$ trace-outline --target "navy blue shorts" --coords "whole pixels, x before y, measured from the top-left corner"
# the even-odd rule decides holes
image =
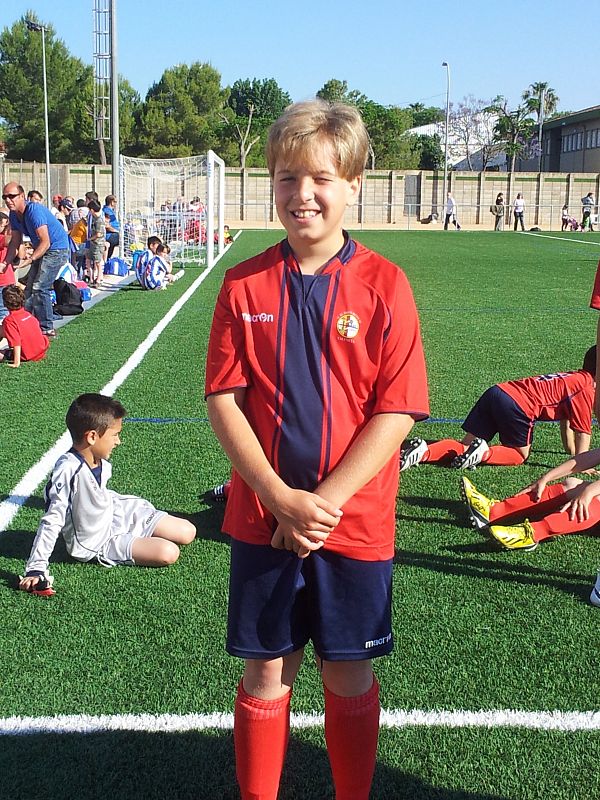
[[[525,447],[531,444],[534,424],[534,420],[527,416],[516,402],[505,392],[499,386],[495,385],[486,390],[469,413],[462,426],[466,432],[490,442],[498,432],[502,445],[514,447]]]
[[[391,619],[392,559],[374,562],[351,559],[322,549],[301,560],[292,552],[266,546],[249,544],[232,539],[228,618],[227,653],[246,659],[272,659],[286,655],[302,648],[311,640],[318,655],[326,661],[363,660],[388,654],[393,650]]]

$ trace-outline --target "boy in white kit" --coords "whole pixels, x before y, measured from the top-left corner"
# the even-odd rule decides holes
[[[113,470],[108,460],[115,446],[119,444],[125,409],[119,402],[108,396],[90,393],[81,395],[70,405],[66,418],[66,424],[74,442],[72,448],[57,460],[45,490],[45,512],[40,522],[19,588],[33,593],[49,585],[48,562],[58,538],[62,534],[69,554],[78,561],[95,561],[105,566],[130,565],[161,567],[173,564],[179,556],[179,546],[195,539],[196,529],[192,523],[156,509],[150,502],[136,496],[119,494],[106,487]]]

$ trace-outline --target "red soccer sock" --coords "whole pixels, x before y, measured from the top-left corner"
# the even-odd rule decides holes
[[[448,461],[454,458],[458,455],[464,453],[466,446],[457,440],[446,439],[444,440],[434,441],[427,444],[427,450],[423,457],[422,462],[427,462],[432,463],[437,462]]]
[[[237,779],[239,784],[242,800],[276,800],[289,736],[289,720],[291,691],[283,697],[275,700],[262,700],[247,694],[240,682],[235,703],[234,737]]]
[[[521,453],[515,448],[502,445],[492,445],[483,458],[481,462],[491,466],[498,466],[502,465],[507,466],[516,466],[522,464],[525,460]]]
[[[537,503],[534,499],[531,492],[510,497],[493,505],[490,510],[490,524],[513,524],[521,522],[526,518],[530,520],[538,520],[558,510],[564,503],[565,487],[561,484],[553,484],[545,488],[541,498]]]
[[[375,766],[379,726],[379,684],[374,676],[372,688],[363,695],[352,697],[340,697],[324,687],[325,697],[325,735],[336,794],[336,800],[368,800]]]
[[[589,509],[589,518],[581,522],[574,520],[570,520],[568,511],[552,513],[541,520],[531,524],[534,531],[534,541],[539,542],[555,536],[584,532],[597,525],[600,521],[600,499],[594,498],[590,504]]]

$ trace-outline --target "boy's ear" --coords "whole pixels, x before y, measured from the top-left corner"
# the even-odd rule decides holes
[[[347,201],[346,205],[350,207],[354,205],[357,201],[362,183],[362,175],[360,175],[348,181],[348,192]]]
[[[98,440],[100,438],[98,432],[95,430],[85,431],[84,440],[87,445],[94,445]]]

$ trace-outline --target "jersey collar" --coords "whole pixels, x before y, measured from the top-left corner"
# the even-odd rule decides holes
[[[323,265],[320,274],[323,274],[334,261],[338,260],[342,266],[347,264],[355,254],[356,250],[356,243],[344,229],[343,233],[344,239],[344,243],[339,251]],[[289,260],[295,268],[298,268],[298,262],[287,238],[281,244],[283,257],[286,262]]]

